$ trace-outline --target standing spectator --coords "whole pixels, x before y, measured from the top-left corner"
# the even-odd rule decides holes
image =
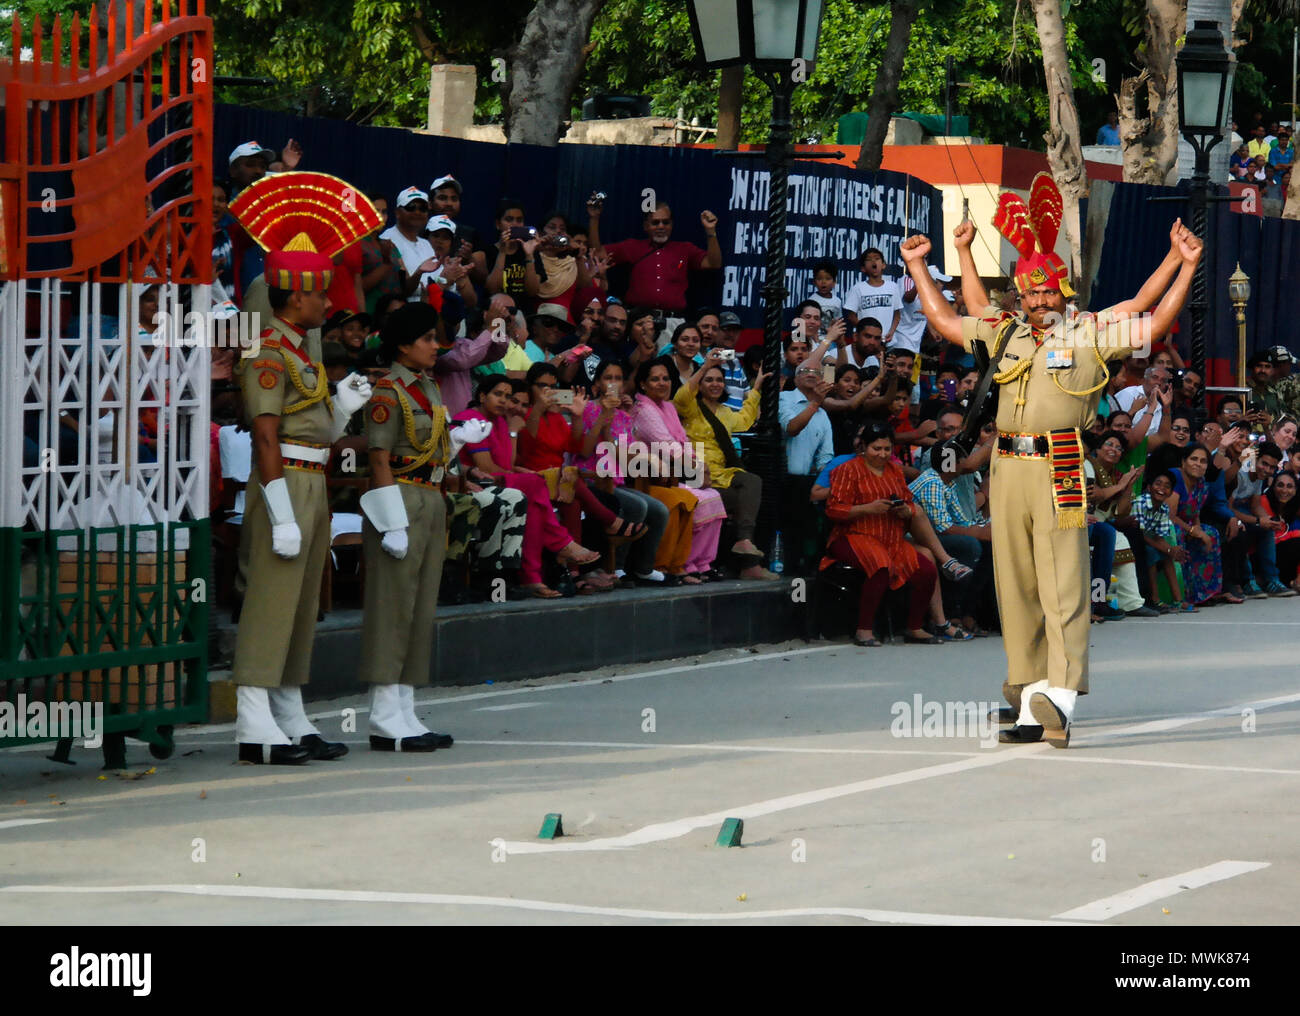
[[[1246,422],[1250,424],[1255,433],[1265,433],[1266,424],[1280,417],[1284,411],[1282,403],[1273,387],[1274,366],[1271,351],[1262,351],[1253,355],[1247,363],[1247,368],[1250,374],[1248,385],[1249,389]]]
[[[1271,152],[1271,144],[1267,138],[1266,128],[1261,124],[1256,124],[1252,132],[1252,138],[1247,145],[1247,152],[1252,161],[1261,158],[1266,161]]]
[[[430,207],[427,194],[414,187],[408,187],[396,197],[396,224],[380,234],[380,240],[388,245],[390,256],[396,262],[400,261],[403,271],[399,276],[400,292],[410,302],[424,301],[426,286],[433,282],[438,268],[438,262],[433,246],[422,235],[429,222]]]
[[[808,298],[820,305],[822,321],[828,324],[843,316],[843,305],[836,291],[837,269],[832,261],[820,261],[815,264],[813,270],[814,289]]]
[[[896,282],[883,276],[885,262],[883,253],[878,248],[866,248],[860,259],[860,266],[866,278],[852,287],[845,296],[843,307],[845,319],[850,327],[855,327],[861,317],[869,315],[875,317],[883,323],[888,321],[884,338],[885,344],[892,343],[902,307],[901,292]]]
[[[1117,146],[1121,143],[1119,129],[1119,119],[1117,111],[1110,111],[1107,116],[1107,121],[1098,130],[1095,144],[1109,146]]]
[[[909,588],[909,608],[905,642],[916,644],[941,644],[943,640],[926,632],[922,625],[938,577],[933,563],[904,538],[916,506],[899,467],[891,461],[893,437],[886,426],[867,427],[862,437],[863,453],[833,471],[826,512],[833,525],[821,568],[840,562],[865,573],[854,644],[871,647],[882,645],[874,635],[875,618],[884,597],[889,589]]]
[[[899,318],[894,332],[892,348],[907,349],[919,355],[928,324],[924,315],[915,285],[908,274],[904,273],[901,280]],[[940,290],[949,302],[955,302],[955,297],[951,289],[952,277],[941,272],[937,266],[931,265],[927,267],[930,275],[940,286]]]
[[[778,413],[785,444],[786,476],[782,488],[782,526],[788,570],[798,576],[812,570],[812,559],[806,545],[817,541],[818,519],[810,500],[811,490],[817,475],[834,454],[832,425],[822,403],[833,387],[823,380],[820,367],[805,363],[794,372],[795,390],[781,393]]]
[[[659,310],[669,317],[680,317],[685,313],[690,270],[721,268],[723,263],[722,253],[717,238],[718,217],[706,209],[699,216],[708,242],[707,252],[685,241],[672,241],[673,218],[670,206],[662,201],[644,216],[643,222],[646,238],[603,244],[599,235],[599,222],[602,209],[599,202],[588,203],[590,244],[596,253],[607,255],[611,265],[627,264],[631,266],[626,298],[628,303]]]
[[[564,308],[570,321],[576,323],[582,307],[574,305],[574,298],[578,292],[591,286],[592,281],[578,247],[569,240],[570,224],[562,213],[555,211],[547,216],[539,238],[541,242],[538,248],[545,276],[539,278],[538,298],[544,302]]]
[[[382,193],[372,192],[367,196],[381,217],[381,224],[360,242],[362,257],[362,288],[365,299],[365,311],[374,317],[382,300],[391,296],[402,296],[401,284],[399,277],[400,261],[395,261],[392,247],[386,245],[379,239],[388,226],[389,215],[388,200]]]
[[[1262,503],[1264,489],[1271,484],[1283,459],[1282,450],[1270,441],[1251,446],[1238,474],[1234,491],[1228,503],[1234,516],[1228,522],[1224,543],[1224,568],[1229,590],[1235,594],[1256,598],[1293,596],[1295,592],[1279,579],[1275,550],[1274,528]],[[1249,576],[1249,561],[1247,555],[1254,548],[1258,582]]]
[[[1283,126],[1279,130],[1276,138],[1270,147],[1268,162],[1270,167],[1289,166],[1294,162],[1295,154],[1294,144],[1289,131]]]
[[[717,351],[710,353],[704,364],[675,394],[674,402],[688,438],[702,451],[710,485],[719,492],[728,515],[735,525],[736,539],[730,553],[742,561],[740,579],[771,580],[778,576],[762,567],[762,555],[753,540],[761,498],[762,482],[760,477],[743,469],[730,434],[751,428],[758,417],[761,387],[765,376],[761,371],[740,412],[734,412],[722,405],[727,386]]]
[[[430,185],[431,210],[432,216],[443,216],[455,223],[453,256],[458,257],[467,268],[474,286],[482,286],[487,279],[486,252],[475,229],[459,222],[461,212],[462,186],[452,175],[448,174],[434,180]]]
[[[486,288],[489,293],[505,293],[511,296],[519,306],[529,308],[534,307],[545,272],[538,249],[541,240],[535,236],[525,240],[512,237],[512,230],[525,229],[525,213],[522,204],[510,198],[503,198],[499,203],[494,221],[498,234],[495,244],[488,250],[486,258],[487,273]]]
[[[704,463],[697,460],[671,398],[671,381],[666,358],[642,363],[636,372],[637,391],[633,415],[637,441],[647,444],[660,458],[658,475],[668,482],[651,486],[648,492],[668,505],[671,513],[690,513],[691,537],[688,550],[682,548],[683,540],[674,547],[665,537],[666,554],[662,552],[656,565],[669,573],[668,584],[699,585],[712,569],[726,512],[719,492],[705,484],[683,491],[677,484],[673,466],[676,462],[684,474],[688,470],[697,483],[703,481],[698,472],[704,470]]]
[[[840,343],[836,355],[836,362],[840,364],[851,364],[861,372],[870,367],[881,367],[880,357],[883,352],[883,327],[879,319],[868,315],[859,319],[853,331],[851,344]]]
[[[454,416],[470,407],[474,381],[471,374],[473,368],[503,359],[510,344],[510,324],[515,312],[514,304],[508,296],[500,295],[493,298],[484,317],[484,329],[474,338],[458,338],[438,356],[434,367],[443,403]],[[496,327],[499,320],[503,327]]]

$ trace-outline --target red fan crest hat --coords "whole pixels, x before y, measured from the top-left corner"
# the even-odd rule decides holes
[[[1076,295],[1068,280],[1068,268],[1054,250],[1063,216],[1063,199],[1049,173],[1041,172],[1032,180],[1028,204],[1014,192],[1004,192],[1000,197],[992,225],[1015,247],[1020,256],[1014,270],[1014,281],[1021,293],[1040,286],[1059,290],[1066,299]]]
[[[264,279],[274,288],[312,292],[328,288],[333,277],[333,257],[381,226],[382,218],[364,194],[344,181],[327,174],[311,172],[288,172],[265,177],[246,187],[229,205],[231,212],[247,232],[266,252]]]

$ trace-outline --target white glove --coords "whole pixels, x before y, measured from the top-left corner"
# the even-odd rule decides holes
[[[492,431],[492,424],[486,420],[473,419],[464,421],[457,426],[449,430],[451,457],[458,455],[461,449],[467,445],[478,444],[487,439]]]
[[[274,554],[284,559],[293,559],[299,554],[301,547],[301,534],[300,529],[296,522],[291,522],[272,526],[272,547]]]
[[[360,500],[360,506],[375,528],[383,534],[381,548],[399,561],[405,557],[409,546],[407,531],[409,520],[399,487],[394,484],[389,486],[375,488],[363,494]]]
[[[385,532],[381,541],[381,548],[391,556],[398,560],[404,559],[407,553],[409,545],[406,527]]]
[[[333,426],[333,437],[336,441],[343,433],[351,416],[368,402],[372,394],[372,387],[364,375],[355,372],[348,375],[338,383],[333,401],[334,405]]]
[[[285,478],[281,477],[271,481],[261,487],[263,498],[272,528],[272,550],[280,558],[291,559],[297,556],[301,548],[301,531],[296,521]]]

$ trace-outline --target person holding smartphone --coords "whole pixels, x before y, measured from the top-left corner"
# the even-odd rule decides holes
[[[541,285],[546,279],[545,269],[538,251],[540,242],[535,230],[525,226],[525,210],[522,203],[506,196],[498,204],[494,224],[497,230],[497,240],[487,253],[486,266],[487,270],[486,289],[489,294],[504,293],[512,297],[517,305],[527,312],[535,308]]]

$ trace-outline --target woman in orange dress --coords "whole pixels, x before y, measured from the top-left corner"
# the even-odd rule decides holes
[[[862,431],[861,454],[833,470],[826,514],[833,524],[822,569],[841,562],[864,572],[855,645],[880,646],[873,633],[874,620],[882,600],[890,589],[909,588],[909,610],[905,642],[913,644],[942,644],[942,640],[926,632],[922,626],[938,575],[933,562],[904,538],[916,507],[901,468],[891,460],[894,432],[886,424],[870,422]]]

